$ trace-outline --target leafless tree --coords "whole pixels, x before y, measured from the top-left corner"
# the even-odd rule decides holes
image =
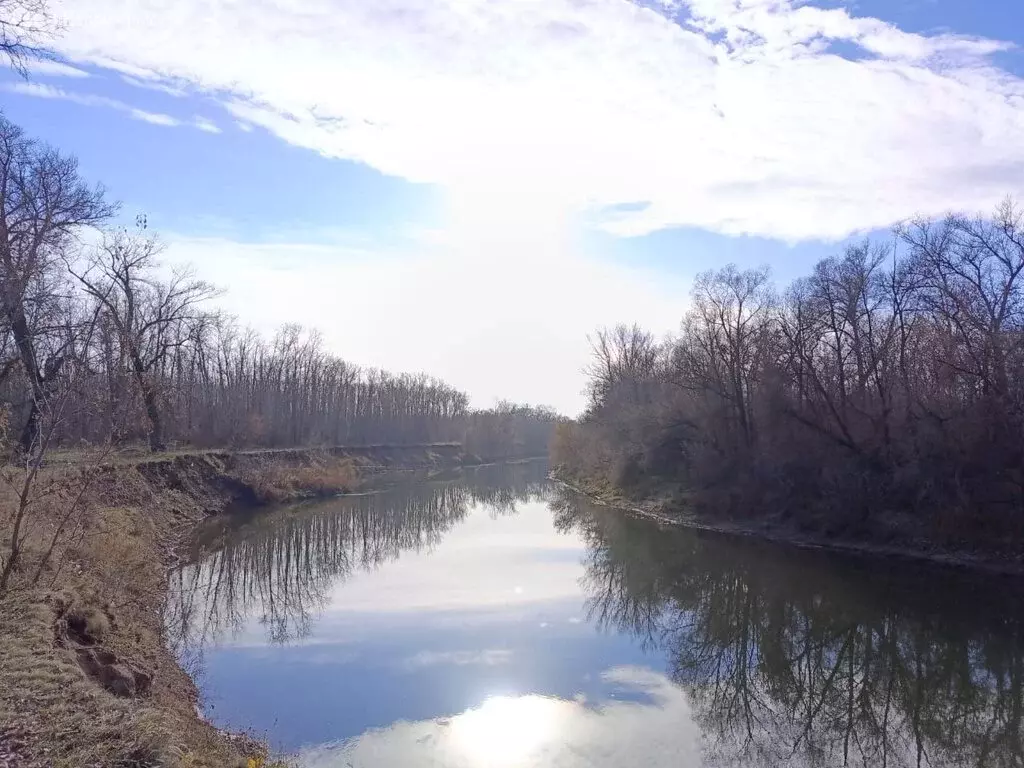
[[[629,403],[599,396],[579,424],[559,430],[556,461],[582,474],[687,484],[696,504],[750,515],[767,508],[825,530],[919,540],[923,536],[958,547],[967,539],[987,548],[1024,548],[1024,266],[1024,217],[1009,201],[989,217],[954,214],[940,221],[915,221],[898,228],[889,242],[855,244],[818,264],[777,298],[765,270],[738,271],[733,266],[699,275],[680,335],[670,344],[668,369],[644,376],[635,386],[649,398]],[[614,342],[598,335],[597,363],[590,372],[592,392],[605,393],[614,374]]]
[[[51,55],[45,44],[59,32],[60,25],[50,12],[47,0],[0,0],[0,53],[15,71],[25,77],[29,75],[29,62],[34,59],[47,58]]]
[[[288,324],[269,340],[207,307],[217,291],[188,270],[161,266],[162,245],[146,233],[143,219],[137,232],[101,230],[117,209],[106,201],[101,187],[90,187],[78,176],[77,161],[25,136],[19,127],[0,117],[0,405],[18,439],[10,442],[21,454],[40,447],[40,421],[50,399],[68,383],[73,362],[76,397],[93,405],[90,413],[76,409],[64,416],[49,439],[53,445],[86,442],[117,446],[145,438],[153,451],[173,442],[201,446],[287,446],[464,442],[485,459],[544,452],[557,418],[549,409],[506,404],[474,413],[464,392],[425,374],[399,374],[357,366],[329,352],[319,333]],[[68,332],[69,317],[84,317],[81,307],[88,307],[92,318],[87,342]],[[85,235],[90,228],[100,231],[100,243]],[[640,360],[626,360],[624,366],[640,366]]]
[[[47,332],[49,315],[60,293],[58,285],[60,258],[83,229],[100,224],[114,213],[115,207],[105,202],[102,188],[88,186],[78,175],[77,161],[25,136],[21,129],[0,116],[0,300],[2,311],[29,388],[29,409],[18,443],[23,451],[36,444],[40,409],[65,360],[65,351],[58,345],[41,358],[41,339]]]
[[[25,566],[26,544],[34,538],[39,540],[30,584],[38,583],[58,546],[76,531],[81,532],[91,486],[96,477],[95,466],[104,460],[107,452],[103,450],[90,457],[90,461],[58,468],[48,466],[48,460],[66,421],[75,415],[90,412],[92,404],[81,397],[80,383],[88,376],[89,364],[87,357],[91,339],[95,330],[97,313],[77,305],[71,309],[79,315],[68,320],[63,329],[68,338],[64,344],[65,358],[60,374],[48,389],[45,399],[39,402],[37,428],[34,434],[35,444],[18,455],[18,460],[0,467],[0,479],[14,501],[6,506],[6,520],[3,529],[7,534],[4,550],[0,555],[0,594],[9,590],[13,575]]]
[[[102,306],[105,317],[116,331],[119,342],[142,398],[150,425],[149,438],[150,449],[155,452],[166,448],[161,399],[164,377],[160,375],[167,368],[172,355],[195,339],[204,322],[203,303],[218,295],[217,289],[208,283],[197,279],[189,269],[173,269],[165,279],[159,276],[161,243],[154,237],[120,231],[107,236],[82,271],[71,270],[89,296]]]
[[[751,391],[763,362],[761,356],[766,349],[767,331],[774,303],[774,295],[770,287],[768,268],[740,271],[732,264],[717,272],[709,271],[698,275],[693,290],[693,307],[684,320],[686,343],[677,344],[675,359],[677,371],[681,378],[708,388],[731,405],[732,414],[744,444],[750,444],[754,435],[754,418],[751,403]]]
[[[945,331],[956,339],[956,354],[942,361],[957,374],[977,382],[979,395],[1006,399],[1010,386],[1009,361],[1019,354],[1022,341],[1019,332],[1024,325],[1024,226],[1021,213],[1007,200],[991,219],[954,215],[937,224],[926,221],[917,221],[901,229],[901,236],[910,247],[915,268],[919,274],[923,299]]]
[[[586,372],[590,379],[589,393],[591,408],[600,407],[616,388],[627,389],[635,400],[639,396],[639,383],[652,375],[657,366],[661,350],[653,335],[636,325],[621,324],[609,329],[600,329],[590,339],[592,361]]]

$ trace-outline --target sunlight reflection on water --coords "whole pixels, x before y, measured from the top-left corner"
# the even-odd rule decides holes
[[[457,768],[514,768],[543,765],[570,768],[637,765],[694,768],[701,764],[701,740],[684,692],[664,676],[642,667],[619,667],[601,674],[604,681],[626,694],[626,700],[606,698],[592,704],[582,697],[572,700],[536,695],[487,697],[482,704],[453,717],[417,722],[401,721],[384,728],[370,730],[351,740],[304,749],[297,757],[302,768],[396,768],[410,766]]]

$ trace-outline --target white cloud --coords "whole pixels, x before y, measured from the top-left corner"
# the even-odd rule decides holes
[[[29,63],[29,71],[31,76],[64,77],[79,79],[90,77],[90,73],[62,62],[50,60],[38,60]]]
[[[824,9],[793,0],[468,0],[282,0],[260,4],[151,0],[67,0],[59,11],[69,26],[61,50],[70,60],[115,70],[142,86],[203,93],[245,132],[257,128],[327,156],[356,160],[398,178],[439,185],[450,217],[416,252],[372,253],[293,242],[273,245],[177,236],[172,256],[197,263],[204,276],[230,288],[227,308],[266,329],[294,320],[323,329],[333,350],[356,362],[393,369],[430,371],[469,391],[478,405],[504,397],[548,403],[571,413],[580,408],[586,332],[620,320],[635,320],[661,333],[675,327],[684,308],[689,264],[672,279],[587,256],[573,237],[584,222],[627,236],[678,225],[796,240],[841,237],[917,213],[936,214],[951,208],[989,209],[1007,194],[1024,194],[1024,80],[997,67],[990,57],[1007,43],[952,34],[920,35],[842,8]]]
[[[222,131],[217,124],[207,118],[200,116],[196,116],[193,121],[193,126],[205,132],[215,134],[220,134]]]
[[[86,94],[69,91],[46,84],[27,82],[0,83],[0,90],[41,98],[63,100],[85,106],[104,107],[125,113],[133,119],[155,125],[169,127],[177,127],[185,124],[182,120],[166,114],[148,111],[133,106],[120,100],[93,94]],[[211,120],[201,116],[195,116],[189,125],[207,133],[218,134],[222,132],[218,125]]]
[[[980,58],[1013,47],[1007,42],[950,34],[927,36],[904,32],[893,25],[877,19],[852,17],[848,10],[839,8],[823,9],[792,0],[690,0],[688,4],[693,13],[691,25],[700,31],[724,34],[728,54],[739,54],[746,60],[762,57],[766,59],[796,58],[825,51],[829,43],[839,41],[852,43],[877,56],[896,61],[931,62],[940,69],[956,66],[972,67],[978,64]]]
[[[183,88],[175,86],[159,80],[135,77],[128,74],[121,74],[121,81],[138,88],[158,91],[176,97],[183,97],[187,94]]]
[[[129,107],[127,110],[131,117],[135,119],[155,125],[170,127],[175,127],[181,124],[179,120],[163,113],[155,113],[135,108]],[[106,106],[114,106],[113,103],[107,102]]]
[[[120,0],[77,0],[61,9],[70,30],[61,43],[68,58],[143,76],[190,82],[218,97],[235,117],[327,155],[362,161],[388,174],[442,185],[501,207],[543,196],[561,211],[642,202],[608,221],[614,231],[630,235],[676,224],[794,239],[838,237],[917,212],[936,213],[951,207],[988,208],[1009,192],[1020,192],[1024,155],[1024,81],[994,66],[986,56],[1008,46],[1003,42],[950,35],[912,35],[880,20],[784,0],[694,0],[643,7],[628,0],[440,0],[436,3],[288,0],[255,6],[224,2],[137,0],[127,9]],[[834,45],[855,46],[861,55],[844,59]]]
[[[119,100],[91,94],[84,94],[67,91],[57,87],[38,83],[17,82],[0,84],[0,88],[9,92],[41,98],[63,100],[85,106],[95,106],[109,108],[128,114],[131,118],[155,125],[173,127],[180,125],[180,121],[168,115],[139,109]]]

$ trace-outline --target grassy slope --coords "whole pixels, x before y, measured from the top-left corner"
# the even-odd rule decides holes
[[[160,609],[166,593],[166,572],[174,564],[176,546],[196,523],[237,503],[251,504],[350,489],[357,475],[392,468],[453,466],[463,460],[457,448],[432,446],[419,449],[393,448],[236,453],[212,452],[114,460],[89,471],[94,472],[84,530],[60,548],[39,586],[28,585],[26,572],[20,588],[0,602],[0,766],[33,766],[243,766],[261,751],[253,741],[219,734],[196,715],[197,688],[163,644]]]

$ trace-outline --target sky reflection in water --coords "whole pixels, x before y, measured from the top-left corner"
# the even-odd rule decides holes
[[[197,542],[194,564],[175,574],[176,596],[169,605],[168,625],[184,659],[197,668],[209,715],[220,726],[256,729],[304,766],[685,766],[712,765],[1021,765],[1021,661],[1020,624],[1012,615],[1015,590],[933,573],[905,572],[666,530],[587,503],[544,482],[545,466],[483,468],[453,481],[406,484],[377,494],[302,505],[206,532]]]

